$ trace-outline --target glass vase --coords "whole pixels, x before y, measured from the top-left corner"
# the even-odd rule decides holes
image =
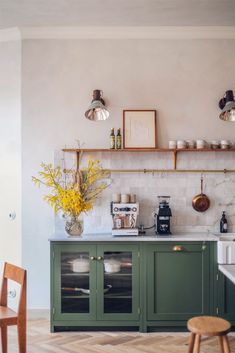
[[[83,227],[83,220],[81,216],[82,215],[77,215],[79,216],[72,216],[68,219],[66,221],[65,226],[65,230],[69,236],[81,236],[83,232],[84,228]]]

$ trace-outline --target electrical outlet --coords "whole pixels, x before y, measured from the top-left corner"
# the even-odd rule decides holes
[[[17,290],[13,289],[9,291],[8,292],[8,297],[11,298],[15,298],[16,296],[16,291]]]

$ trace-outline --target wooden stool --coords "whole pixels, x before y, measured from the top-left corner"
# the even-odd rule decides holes
[[[191,331],[191,335],[189,344],[189,348],[188,353],[194,353],[192,352],[199,353],[200,351],[200,343],[202,335],[207,336],[218,336],[220,341],[221,353],[230,353],[230,350],[227,335],[231,328],[231,324],[227,321],[221,318],[209,316],[199,316],[190,319],[187,323],[188,330]]]

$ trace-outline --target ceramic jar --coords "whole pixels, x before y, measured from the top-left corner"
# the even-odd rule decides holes
[[[177,142],[174,140],[170,140],[169,143],[169,149],[176,149],[177,147]]]
[[[177,143],[177,147],[178,149],[182,149],[186,148],[186,141],[184,140],[178,140]]]
[[[197,149],[202,149],[206,147],[206,142],[203,140],[198,140],[197,139],[196,144]]]
[[[121,194],[121,203],[129,203],[130,201],[130,195],[128,194]]]
[[[220,143],[221,149],[228,149],[230,146],[230,144],[228,140],[221,140]]]
[[[115,203],[120,203],[121,201],[121,194],[119,193],[113,193],[112,196],[112,201]]]
[[[136,194],[130,194],[130,203],[136,203]]]

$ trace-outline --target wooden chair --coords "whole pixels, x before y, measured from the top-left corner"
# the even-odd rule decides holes
[[[221,349],[221,353],[230,353],[229,342],[228,343],[227,333],[231,330],[231,325],[228,321],[221,318],[210,316],[201,316],[192,318],[187,322],[187,326],[191,334],[188,353],[194,353],[192,352],[199,353],[200,351],[200,343],[202,335],[207,336],[218,336],[220,344]]]
[[[17,325],[19,350],[19,353],[26,353],[26,270],[5,262],[3,274],[2,286],[0,294],[0,321],[1,335],[2,349],[2,353],[7,353],[7,327],[13,325]],[[21,285],[18,307],[18,311],[16,312],[7,307],[8,287],[8,281],[9,279],[16,282]]]

